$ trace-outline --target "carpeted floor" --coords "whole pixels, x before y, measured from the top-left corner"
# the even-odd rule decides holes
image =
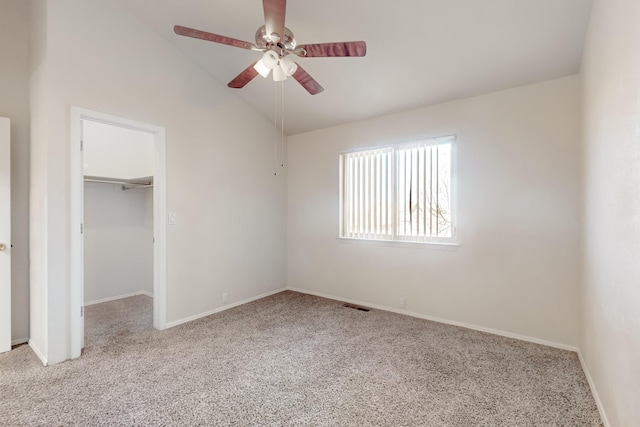
[[[142,296],[86,307],[86,347],[82,358],[44,368],[26,344],[0,356],[0,425],[13,426],[109,425],[304,426],[602,426],[592,395],[575,353],[377,310],[367,312],[345,307],[339,302],[288,291],[161,332],[152,329],[152,300]]]

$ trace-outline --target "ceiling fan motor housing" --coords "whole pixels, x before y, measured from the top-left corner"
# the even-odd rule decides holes
[[[281,37],[278,38],[266,33],[266,28],[264,24],[256,32],[255,36],[256,46],[261,49],[269,49],[274,46],[279,47],[288,53],[292,53],[295,49],[296,45],[295,37],[293,33],[290,29],[285,27],[284,35],[284,39]]]

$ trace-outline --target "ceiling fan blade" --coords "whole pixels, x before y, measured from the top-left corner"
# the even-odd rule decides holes
[[[324,89],[321,85],[306,72],[303,68],[298,65],[297,70],[293,75],[294,79],[298,81],[311,95],[314,95],[322,92]]]
[[[296,48],[296,53],[303,50],[306,51],[306,55],[299,54],[299,56],[306,57],[365,57],[367,49],[366,42],[362,41],[356,41],[354,42],[346,42],[324,43],[314,44],[298,45]]]
[[[174,25],[174,32],[179,35],[200,39],[232,46],[252,50],[261,50],[252,43],[203,31],[190,28],[178,25]]]
[[[280,41],[284,39],[286,6],[286,0],[263,0],[263,5],[265,21],[265,31],[267,35],[276,34],[280,37]]]
[[[254,67],[257,61],[248,67],[237,76],[230,82],[226,85],[231,88],[238,88],[236,89],[242,88],[248,83],[255,78],[258,74]]]

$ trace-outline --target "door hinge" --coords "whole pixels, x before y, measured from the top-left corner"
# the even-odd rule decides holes
[[[81,222],[80,226],[80,230],[81,234],[83,234],[84,228],[83,229],[83,225]]]
[[[83,140],[81,140],[80,143],[80,150],[83,151]]]
[[[85,316],[84,315],[84,308],[85,307],[81,306],[81,317]]]

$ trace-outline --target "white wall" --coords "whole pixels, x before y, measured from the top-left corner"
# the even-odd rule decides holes
[[[584,180],[585,184],[584,207],[585,214],[582,276],[580,345],[581,351],[611,425],[616,426],[640,426],[640,247],[640,2],[625,0],[596,0],[592,14],[582,67],[584,92]]]
[[[125,179],[132,179],[154,176],[155,143],[153,134],[135,130],[87,120],[83,120],[83,141],[84,145],[83,152],[84,174],[91,176]]]
[[[29,27],[28,22],[29,4],[23,0],[0,0],[0,56],[2,64],[0,68],[0,116],[11,118],[11,224],[13,243],[11,264],[12,272],[12,311],[11,316],[12,342],[25,342],[29,337],[29,123]]]
[[[84,251],[85,255],[84,294],[84,302],[93,302],[141,292],[153,293],[153,229],[152,188],[145,188],[122,191],[122,185],[86,182],[84,186]]]
[[[288,286],[309,291],[398,309],[400,296],[407,299],[407,311],[571,346],[577,345],[577,295],[580,218],[580,95],[579,80],[576,76],[562,79],[288,137]],[[451,251],[417,245],[338,240],[338,156],[341,151],[448,134],[457,134],[457,188],[459,249]]]
[[[47,157],[49,153],[47,142],[49,127],[48,114],[50,85],[48,81],[49,67],[47,39],[47,0],[30,0],[30,43],[29,47],[30,61],[29,95],[31,144],[30,150],[29,230],[30,285],[29,289],[30,303],[29,307],[30,321],[29,344],[43,361],[47,364],[49,336],[47,327],[48,309],[48,290],[49,276],[47,271],[48,255],[47,245],[49,240],[46,232],[49,228],[47,199],[48,183],[48,166]]]
[[[285,284],[285,175],[272,176],[273,144],[265,135],[272,135],[272,124],[253,111],[225,86],[217,82],[135,18],[122,12],[117,1],[69,0],[47,3],[47,54],[46,84],[35,93],[44,97],[49,93],[49,103],[44,115],[34,118],[34,128],[48,126],[48,132],[36,146],[39,154],[47,158],[48,180],[37,177],[34,189],[45,193],[49,227],[37,237],[37,247],[55,240],[55,249],[46,245],[44,253],[31,251],[35,263],[47,262],[46,277],[37,276],[32,287],[40,295],[48,295],[45,308],[38,307],[39,313],[44,313],[49,330],[43,350],[52,364],[70,356],[68,331],[69,265],[69,158],[69,110],[72,105],[165,127],[167,134],[167,211],[177,213],[178,223],[167,230],[167,321],[173,322],[208,312],[222,306],[222,292],[228,293],[230,304],[282,288]],[[45,322],[39,322],[37,328],[44,328]]]

